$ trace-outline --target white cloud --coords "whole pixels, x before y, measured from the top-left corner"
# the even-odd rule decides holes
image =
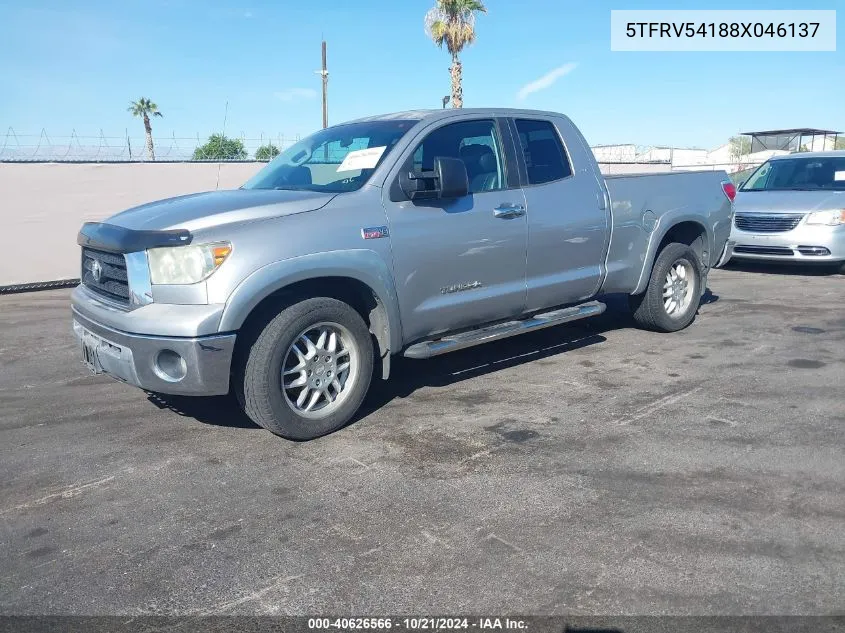
[[[310,88],[291,88],[286,90],[277,92],[274,93],[275,97],[282,101],[289,102],[297,100],[312,99],[317,96],[317,91]]]
[[[556,68],[537,79],[524,85],[518,92],[517,97],[519,100],[523,100],[531,94],[551,87],[557,80],[573,71],[577,67],[577,63],[568,63]]]

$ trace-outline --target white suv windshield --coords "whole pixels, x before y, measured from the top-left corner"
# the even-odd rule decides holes
[[[356,190],[363,186],[379,164],[402,137],[417,122],[405,120],[383,120],[340,125],[322,130],[302,140],[281,153],[244,185],[243,189],[281,189],[339,193]]]

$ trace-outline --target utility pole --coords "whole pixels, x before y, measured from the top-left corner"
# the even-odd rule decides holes
[[[328,127],[327,91],[328,81],[327,60],[326,45],[326,41],[322,40],[322,69],[317,73],[321,75],[322,81],[322,121],[324,129]]]

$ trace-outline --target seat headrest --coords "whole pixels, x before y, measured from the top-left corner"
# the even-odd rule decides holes
[[[482,172],[495,172],[497,168],[495,154],[491,147],[485,145],[475,144],[465,146],[460,149],[460,157],[466,163],[470,172],[475,167]]]
[[[298,166],[291,166],[289,170],[285,173],[284,178],[287,185],[312,185],[312,177],[311,170],[307,167],[303,165]]]

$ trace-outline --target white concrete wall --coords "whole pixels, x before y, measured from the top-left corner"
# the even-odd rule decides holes
[[[0,286],[78,278],[80,257],[76,237],[80,226],[87,221],[100,221],[124,209],[157,199],[215,189],[218,177],[218,163],[102,163],[98,164],[38,163],[0,163],[0,224],[3,241],[0,262]],[[235,188],[241,185],[264,165],[260,163],[223,163],[219,168],[219,189]],[[604,174],[657,173],[671,171],[668,164],[623,164],[600,164]]]
[[[671,157],[673,167],[685,166],[704,165],[711,163],[708,159],[708,151],[701,149],[686,149],[682,148],[672,150]]]
[[[79,277],[80,256],[76,236],[83,222],[102,220],[121,210],[158,199],[202,191],[215,190],[218,178],[218,163],[136,163],[132,164],[0,163],[0,233],[3,237],[3,255],[0,259],[0,286]],[[264,163],[225,163],[219,166],[219,189],[237,188],[262,167]]]
[[[826,137],[823,135],[818,135],[808,139],[805,136],[802,140],[802,145],[807,145],[810,149],[810,151],[830,151],[835,149],[836,135],[829,135]]]
[[[632,174],[636,174],[667,173],[671,171],[671,165],[667,163],[599,163],[600,172],[605,175]]]

